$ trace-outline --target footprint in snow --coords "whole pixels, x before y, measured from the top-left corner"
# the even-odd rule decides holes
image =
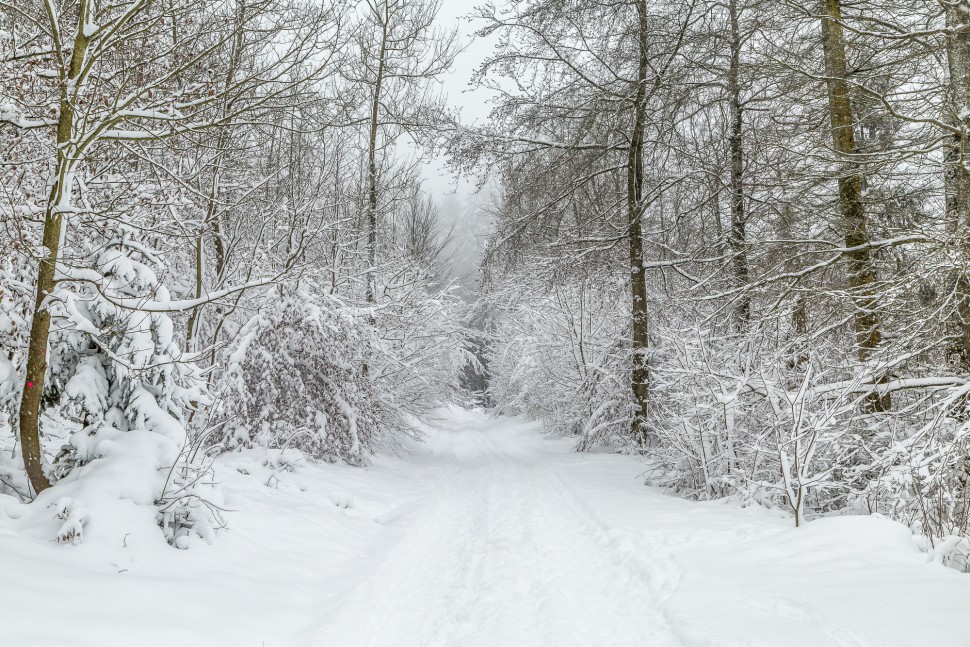
[[[330,500],[337,508],[350,509],[354,507],[354,499],[352,495],[344,492],[334,492],[329,495]]]

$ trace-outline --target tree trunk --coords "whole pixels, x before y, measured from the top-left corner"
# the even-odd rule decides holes
[[[648,435],[646,420],[649,403],[649,363],[648,308],[644,264],[642,219],[643,211],[642,198],[644,174],[643,159],[646,101],[646,85],[649,69],[647,46],[648,23],[645,2],[637,1],[639,24],[639,54],[638,75],[633,107],[633,129],[627,163],[627,205],[629,240],[632,307],[631,319],[632,359],[631,383],[635,407],[631,430],[633,437],[640,446],[645,445]]]
[[[377,300],[375,271],[377,259],[377,220],[378,198],[378,175],[376,159],[377,143],[380,125],[379,119],[381,95],[383,87],[390,15],[385,2],[384,7],[385,11],[381,25],[382,31],[378,59],[378,66],[375,78],[371,107],[370,122],[368,137],[368,181],[367,230],[367,255],[366,288],[365,296],[367,303],[374,305]],[[369,366],[365,361],[360,369],[365,377],[369,375]],[[376,325],[376,319],[373,312],[368,319],[372,326]]]
[[[957,256],[966,262],[970,261],[970,175],[967,165],[970,148],[968,141],[970,134],[970,4],[965,0],[954,0],[944,3],[947,32],[946,43],[949,72],[951,120],[960,130],[948,151],[945,163],[946,205],[947,215],[959,247]],[[953,355],[963,372],[970,372],[970,279],[963,265],[956,273],[954,284],[957,299],[953,341],[951,347]]]
[[[376,289],[374,272],[376,264],[378,189],[378,177],[376,159],[377,142],[380,124],[379,119],[381,94],[383,87],[389,16],[385,15],[382,24],[382,33],[378,59],[378,66],[374,86],[371,109],[368,148],[368,197],[367,220],[367,258],[368,266],[366,278],[366,301],[371,304],[376,304]]]
[[[821,30],[828,94],[828,101],[833,147],[842,162],[838,182],[840,210],[845,231],[845,244],[848,249],[867,245],[869,241],[862,191],[862,172],[858,159],[848,81],[844,36],[841,24],[841,0],[823,0]],[[871,360],[881,341],[879,320],[876,311],[875,283],[876,277],[871,251],[867,248],[848,252],[848,287],[853,299],[855,340],[859,361],[865,365]],[[891,409],[891,396],[874,392],[867,397],[867,408],[875,413]],[[883,376],[876,376],[876,383],[883,381]]]
[[[743,110],[739,77],[741,63],[740,59],[742,42],[739,25],[739,10],[737,0],[730,0],[729,5],[731,35],[730,48],[731,48],[727,82],[730,106],[730,128],[729,143],[731,162],[730,188],[731,192],[731,226],[729,239],[732,255],[733,274],[737,288],[743,289],[749,284],[749,273],[746,249],[746,219],[743,180],[744,174],[743,127]],[[734,313],[735,330],[742,333],[747,331],[750,318],[750,297],[746,291],[739,294]]]
[[[227,257],[222,228],[222,210],[219,205],[222,178],[227,155],[227,149],[232,137],[233,124],[231,118],[227,123],[219,128],[213,165],[212,185],[210,189],[205,219],[197,235],[196,244],[196,298],[201,299],[205,293],[204,284],[204,251],[206,230],[211,227],[213,237],[215,269],[216,278],[213,290],[220,290],[225,280]],[[246,19],[247,0],[238,0],[236,4],[233,37],[224,85],[226,89],[232,87],[243,57],[244,39],[243,29]],[[198,350],[199,344],[197,339],[202,323],[202,311],[205,306],[201,305],[193,309],[187,325],[187,349]],[[228,116],[231,111],[231,101],[222,101],[220,109],[221,115]],[[217,304],[216,311],[217,315],[221,315],[221,308]],[[217,318],[217,325],[221,324],[222,320],[221,316]]]
[[[77,28],[67,75],[62,78],[56,138],[57,143],[55,172],[46,206],[43,236],[44,254],[39,262],[34,311],[32,316],[26,365],[26,381],[22,396],[19,414],[19,429],[25,470],[34,493],[38,493],[51,486],[43,470],[39,423],[43,391],[47,368],[47,355],[51,322],[48,299],[56,285],[55,276],[61,245],[65,232],[64,214],[71,212],[73,173],[82,154],[74,141],[74,95],[79,93],[76,83],[84,65],[89,42],[84,29]],[[81,2],[77,25],[89,24],[87,14],[92,9],[89,2]],[[58,19],[56,15],[48,15],[53,27]]]

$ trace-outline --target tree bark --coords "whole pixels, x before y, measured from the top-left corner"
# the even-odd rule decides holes
[[[639,44],[638,74],[633,106],[633,128],[627,162],[627,208],[630,255],[632,364],[631,381],[635,408],[631,429],[633,437],[640,446],[644,446],[649,438],[646,417],[649,406],[649,362],[648,307],[644,264],[642,219],[643,211],[642,199],[644,175],[643,158],[646,103],[646,87],[649,70],[647,33],[648,25],[645,1],[637,1]]]
[[[949,91],[952,114],[951,121],[961,130],[954,137],[945,161],[946,206],[948,219],[959,247],[957,256],[964,260],[964,265],[955,273],[954,286],[956,298],[956,309],[951,353],[964,372],[970,372],[970,278],[963,268],[970,259],[970,174],[968,163],[970,128],[970,4],[965,0],[950,0],[943,2],[947,31],[946,44],[949,73]]]
[[[731,39],[730,44],[730,61],[727,78],[730,108],[730,128],[729,143],[731,162],[730,188],[731,192],[731,225],[729,239],[732,256],[733,271],[736,287],[743,290],[749,283],[749,272],[746,245],[746,221],[744,185],[743,110],[739,77],[741,64],[741,52],[742,42],[739,25],[739,10],[737,0],[730,0],[728,7],[730,18]],[[745,290],[739,294],[735,307],[734,322],[736,331],[742,333],[747,331],[750,319],[750,296]]]
[[[827,82],[829,112],[833,147],[841,161],[841,171],[838,179],[839,201],[847,248],[862,248],[847,253],[848,267],[848,286],[854,305],[854,330],[858,359],[863,364],[868,364],[881,343],[880,323],[876,311],[875,281],[876,277],[871,251],[865,247],[869,241],[866,216],[862,193],[862,170],[857,158],[858,152],[855,140],[854,122],[848,84],[844,34],[842,29],[840,0],[822,0],[821,31]],[[867,397],[867,408],[874,413],[891,409],[891,396],[874,392]],[[876,376],[876,384],[882,381],[881,376]]]
[[[378,56],[378,65],[374,85],[371,109],[368,145],[368,197],[367,220],[367,258],[368,266],[366,278],[366,301],[371,304],[376,304],[376,289],[374,271],[376,264],[377,226],[378,192],[378,176],[376,160],[376,153],[380,122],[379,120],[381,95],[383,87],[387,41],[388,37],[389,16],[386,10],[381,23],[382,30],[380,46]]]

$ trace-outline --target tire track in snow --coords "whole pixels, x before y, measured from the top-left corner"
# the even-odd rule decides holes
[[[496,455],[516,468],[518,482],[526,485],[526,491],[534,493],[535,508],[532,515],[533,535],[559,539],[548,546],[548,559],[557,564],[571,564],[570,568],[549,569],[554,574],[550,589],[569,583],[570,587],[560,599],[561,617],[570,619],[569,631],[557,641],[535,644],[602,645],[649,645],[653,647],[675,646],[679,644],[663,613],[663,603],[676,583],[676,578],[663,569],[643,570],[640,562],[617,550],[607,533],[593,520],[561,478],[554,464],[547,462],[548,456],[517,456],[485,436],[485,440]],[[585,602],[582,608],[570,608],[578,600]]]
[[[437,479],[427,504],[416,512],[398,543],[391,548],[374,574],[360,585],[337,612],[336,618],[328,619],[313,634],[310,645],[350,647],[406,646],[445,647],[455,644],[455,635],[462,627],[461,613],[447,613],[476,589],[474,582],[476,567],[474,555],[485,552],[476,548],[483,530],[481,506],[465,499],[468,490],[475,490],[485,475],[480,470],[464,468],[460,461]]]

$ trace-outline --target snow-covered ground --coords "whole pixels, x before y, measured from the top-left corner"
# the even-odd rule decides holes
[[[623,455],[571,453],[569,441],[543,439],[537,426],[454,409],[443,413],[424,445],[415,445],[411,456],[380,457],[367,470],[334,465],[302,465],[290,472],[274,453],[254,452],[223,457],[218,467],[232,526],[213,543],[181,551],[169,548],[150,525],[136,525],[112,540],[110,533],[85,533],[99,539],[75,547],[42,541],[37,527],[14,517],[23,507],[0,500],[0,645],[19,647],[59,646],[398,647],[626,646],[865,647],[969,646],[970,577],[931,563],[902,526],[879,518],[847,517],[818,520],[796,530],[781,513],[723,503],[693,503],[641,486],[641,462]]]

